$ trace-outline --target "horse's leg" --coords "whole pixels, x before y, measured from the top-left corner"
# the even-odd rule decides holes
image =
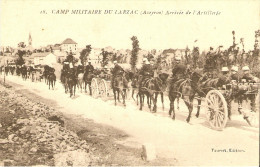
[[[134,89],[132,89],[132,98],[135,102],[134,93]]]
[[[186,101],[185,99],[185,104],[187,105],[189,110],[189,114],[186,120],[188,123],[189,123],[191,116],[193,108],[193,100],[194,96],[190,96],[189,99],[189,101]]]
[[[178,94],[177,99],[177,110],[179,110],[179,100],[180,98]]]
[[[198,103],[196,117],[198,118],[200,113],[201,101],[201,99],[198,99]]]
[[[119,91],[118,89],[117,94],[118,92],[117,96],[118,102],[122,102],[120,100]]]
[[[117,93],[115,89],[116,88],[113,88],[114,100],[114,104],[117,105],[116,97],[116,93]]]
[[[163,92],[159,93],[161,94],[161,97],[162,107],[164,111],[164,99]]]
[[[142,110],[143,104],[143,93],[139,91],[138,95],[139,93],[140,102],[140,106],[139,110]]]
[[[157,102],[156,98],[153,97],[153,95],[152,93],[150,97],[152,97],[150,99],[153,103],[154,107],[153,105],[153,112],[157,112]],[[158,96],[157,92],[155,95],[156,96],[157,95]],[[152,105],[152,104],[151,103],[151,105]]]
[[[74,96],[75,98],[76,86],[76,85],[74,85]]]
[[[227,99],[227,103],[228,113],[228,119],[231,120],[231,99]]]
[[[126,95],[125,97],[126,94],[126,90],[124,89],[122,90],[120,90],[120,91],[122,98],[124,107],[125,105],[126,107],[125,100]]]
[[[175,120],[175,115],[174,106],[174,102],[176,97],[171,95],[169,95],[170,104],[169,115],[170,117],[172,113],[173,114],[172,117],[173,120]]]
[[[72,93],[73,89],[72,91],[73,88],[72,84],[69,84],[69,87],[70,97],[72,97]]]
[[[151,100],[150,102],[151,97],[149,96],[153,96],[149,94],[151,93],[147,92],[146,94],[148,106],[151,112]]]
[[[84,84],[85,82],[84,87],[85,93],[87,93],[87,83],[84,79]]]
[[[88,83],[90,94],[92,97],[92,90],[91,83],[92,82]]]

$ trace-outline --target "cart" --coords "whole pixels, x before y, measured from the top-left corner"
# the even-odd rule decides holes
[[[260,86],[259,83],[232,83],[230,84],[224,85],[222,89],[213,89],[209,91],[206,95],[205,99],[206,105],[206,117],[212,129],[219,130],[223,130],[225,127],[228,120],[228,107],[226,99],[226,97],[231,96],[234,94],[237,89],[239,89],[243,88],[245,91],[244,90],[244,95],[249,95],[249,94],[257,96],[259,93]],[[248,112],[249,110],[242,109],[239,111],[244,117],[244,118],[251,127],[257,120],[256,113],[254,112]]]
[[[106,76],[98,76],[92,79],[91,81],[91,85],[92,95],[94,98],[98,98],[99,97],[104,100],[106,100],[113,95],[112,89],[111,86],[111,78],[110,80],[111,76],[108,74],[104,75]]]

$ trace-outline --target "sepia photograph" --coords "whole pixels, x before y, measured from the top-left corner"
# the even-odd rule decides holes
[[[254,166],[259,167],[260,56],[260,0],[233,0],[225,1],[203,0],[102,0],[98,1],[90,0],[0,0],[0,166]]]

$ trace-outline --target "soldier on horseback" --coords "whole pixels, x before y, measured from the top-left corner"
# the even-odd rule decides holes
[[[145,58],[144,61],[145,62],[141,69],[140,68],[140,73],[139,73],[140,75],[139,80],[140,80],[139,84],[139,88],[141,88],[143,84],[144,81],[153,77],[154,75],[154,71],[152,66],[148,60],[149,59]]]
[[[89,73],[93,73],[94,69],[93,64],[92,66],[91,61],[88,61],[88,66],[87,64],[85,71],[87,76]]]
[[[173,80],[171,81],[175,82],[180,79],[184,79],[186,77],[187,67],[183,64],[181,62],[181,58],[179,57],[175,57],[175,63],[176,63],[173,69],[172,70],[172,76]]]
[[[153,68],[149,61],[146,59],[145,58],[145,63],[141,69],[140,71],[140,75],[142,75],[143,79],[150,78],[154,76],[154,73]]]
[[[124,70],[118,63],[117,61],[112,62],[114,63],[114,67],[112,71],[111,70],[112,75],[112,79],[111,82],[113,88],[113,84],[114,82],[116,77],[121,76],[122,76],[125,71]],[[124,87],[127,88],[128,88],[128,84],[126,79],[124,79]]]

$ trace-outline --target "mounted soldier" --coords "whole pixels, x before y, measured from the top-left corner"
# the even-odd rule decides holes
[[[175,82],[180,79],[184,79],[186,77],[187,67],[185,65],[181,63],[181,58],[177,56],[175,58],[175,65],[173,69],[172,70],[172,78],[173,78],[172,82]]]
[[[153,77],[154,75],[153,67],[152,66],[146,57],[144,60],[144,64],[140,70],[139,77],[139,88],[141,88],[143,84],[143,82]]]
[[[154,76],[154,73],[153,68],[149,61],[148,61],[146,58],[145,63],[141,69],[140,71],[140,75],[144,76],[143,77],[143,79],[148,78],[150,78]]]
[[[88,65],[87,65],[85,70],[86,74],[91,73],[95,72],[94,71],[94,69],[93,64],[92,66],[90,59],[88,62]]]
[[[55,73],[55,70],[52,64],[50,66],[49,64],[48,75],[51,75]]]
[[[118,63],[117,61],[112,62],[114,63],[114,67],[112,71],[111,70],[112,76],[112,82],[111,80],[112,87],[114,82],[115,82],[115,78],[119,76],[122,76],[125,71],[124,70]],[[127,81],[128,80],[124,79],[124,86],[127,87],[128,87]]]

